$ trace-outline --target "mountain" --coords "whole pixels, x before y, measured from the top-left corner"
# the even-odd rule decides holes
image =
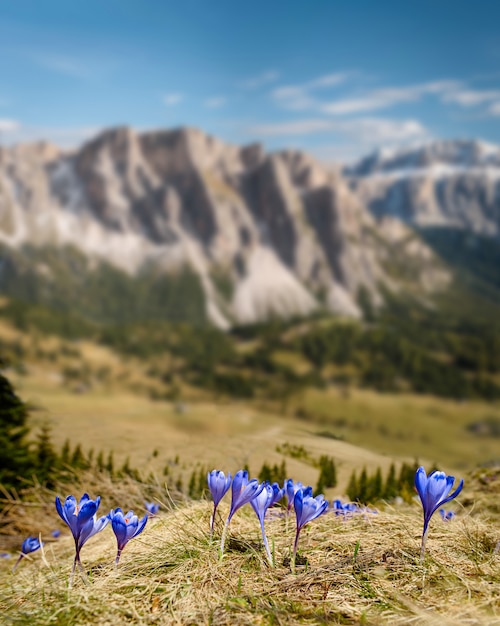
[[[199,130],[187,128],[140,133],[128,128],[115,128],[105,132],[71,153],[45,143],[0,148],[0,291],[10,295],[63,308],[76,305],[91,317],[108,314],[128,316],[191,318],[193,292],[204,307],[203,317],[224,329],[235,323],[255,322],[273,316],[305,315],[321,307],[344,315],[359,316],[359,294],[376,306],[382,302],[385,290],[413,289],[423,293],[442,288],[449,280],[449,274],[427,244],[404,225],[397,210],[380,220],[371,200],[367,210],[360,187],[371,174],[357,174],[354,192],[341,174],[331,172],[301,151],[288,151],[266,154],[261,145],[232,146]],[[115,294],[115,304],[107,302]]]
[[[436,141],[415,149],[381,150],[363,159],[354,166],[346,168],[344,172],[349,179],[351,189],[362,203],[368,207],[375,218],[390,216],[398,218],[409,225],[421,228],[437,226],[464,229],[479,235],[500,238],[500,147],[480,141]]]

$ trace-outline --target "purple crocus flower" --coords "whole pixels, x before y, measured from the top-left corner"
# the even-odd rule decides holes
[[[52,531],[51,532],[52,537],[56,539],[60,537],[61,531],[58,529],[56,529]]]
[[[356,504],[348,502],[349,503],[344,503],[339,499],[332,501],[331,510],[338,516],[342,515],[344,518],[353,516],[353,514],[360,511],[359,507]]]
[[[248,480],[248,472],[245,470],[239,470],[235,475],[232,484],[232,494],[230,511],[226,521],[221,541],[221,556],[224,551],[225,536],[230,522],[237,510],[249,502],[254,498],[259,495],[264,488],[264,483],[260,484],[257,479]]]
[[[216,512],[218,505],[231,486],[232,477],[229,472],[227,478],[222,470],[213,470],[207,474],[207,483],[213,499],[214,505],[213,511],[210,522],[210,534],[212,537],[213,534]]]
[[[444,522],[446,522],[450,521],[454,519],[456,514],[452,511],[447,511],[443,508],[439,508],[439,512]]]
[[[75,497],[70,494],[62,505],[58,496],[55,501],[56,508],[62,520],[67,524],[71,531],[74,539],[76,552],[71,577],[72,578],[77,564],[83,572],[83,567],[80,560],[80,551],[85,542],[91,537],[99,532],[108,524],[109,520],[107,515],[97,519],[96,512],[99,507],[100,501],[99,496],[93,501],[86,492],[81,498],[78,504]]]
[[[293,479],[287,479],[284,484],[284,490],[287,500],[287,512],[290,513],[292,507],[294,502],[295,495],[299,489],[303,491],[303,495],[312,496],[312,487],[310,486],[304,487],[301,482],[294,482]]]
[[[461,492],[464,482],[462,478],[457,488],[450,494],[456,478],[452,476],[446,476],[445,472],[437,471],[433,471],[427,476],[424,467],[419,467],[415,475],[415,486],[422,504],[424,520],[421,548],[421,560],[423,560],[425,552],[425,547],[430,519],[436,510],[446,503],[453,499]]]
[[[117,554],[115,562],[116,566],[118,564],[122,551],[127,543],[132,539],[140,534],[144,529],[148,519],[148,513],[139,521],[138,516],[135,515],[131,509],[125,516],[121,508],[116,508],[109,513],[108,517],[111,522],[112,528],[117,540]]]
[[[12,570],[14,572],[20,562],[23,558],[25,556],[40,549],[43,545],[38,538],[30,536],[23,541],[21,548],[21,553]]]
[[[150,515],[150,516],[154,516],[158,513],[160,508],[160,504],[159,503],[149,502],[146,501],[144,504],[147,511]]]
[[[283,498],[285,492],[285,488],[280,488],[279,483],[275,482],[271,484],[271,488],[273,491],[273,495],[270,505],[269,503],[269,508],[273,506]]]
[[[293,563],[294,565],[297,551],[299,537],[301,529],[308,523],[326,512],[329,505],[327,500],[325,500],[323,494],[319,495],[314,498],[310,495],[305,495],[304,490],[300,489],[296,492],[294,499],[294,507],[296,515],[296,533],[293,551]]]
[[[268,559],[271,565],[273,565],[273,561],[269,547],[264,525],[264,521],[267,510],[283,497],[283,489],[280,489],[278,483],[274,483],[271,485],[266,481],[261,492],[250,501],[250,504],[254,510],[260,522],[263,541]]]

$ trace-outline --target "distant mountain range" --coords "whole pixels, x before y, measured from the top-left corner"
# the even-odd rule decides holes
[[[416,150],[376,153],[342,172],[330,170],[301,151],[286,151],[266,154],[260,145],[231,146],[198,130],[186,128],[138,134],[129,128],[110,129],[70,154],[46,143],[0,148],[0,292],[67,310],[74,306],[94,317],[116,314],[209,321],[222,328],[276,316],[305,315],[322,308],[348,316],[359,316],[362,299],[380,306],[387,291],[427,295],[441,291],[451,282],[453,268],[434,251],[433,238],[427,240],[419,230],[433,226],[462,229],[496,239],[500,233],[500,148],[477,142],[437,142]],[[117,289],[120,293],[118,311],[107,301]],[[192,296],[203,311],[193,315]]]
[[[439,141],[411,150],[390,151],[382,150],[362,160],[356,166],[345,169],[345,174],[351,178],[351,187],[376,218],[390,215],[416,227],[441,226],[462,228],[478,234],[500,237],[500,147],[478,141]]]

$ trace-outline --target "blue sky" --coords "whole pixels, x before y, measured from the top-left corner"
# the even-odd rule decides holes
[[[77,145],[106,127],[125,124],[141,129],[186,125],[198,127],[235,144],[261,140],[269,149],[299,146],[328,161],[353,159],[378,147],[419,143],[434,138],[477,138],[500,144],[500,1],[381,1],[253,1],[249,3],[189,0],[175,2],[156,0],[19,0],[0,2],[0,141],[8,143],[44,138],[64,146]]]

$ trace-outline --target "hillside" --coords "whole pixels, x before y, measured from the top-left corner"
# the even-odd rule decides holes
[[[498,386],[499,357],[494,335],[478,336],[475,329],[450,328],[443,334],[439,319],[429,320],[424,325],[436,324],[425,345],[408,318],[395,339],[392,317],[379,330],[318,320],[243,330],[252,337],[229,336],[215,331],[204,333],[181,326],[158,327],[125,327],[109,334],[106,345],[89,339],[69,340],[63,337],[42,335],[36,327],[20,330],[3,320],[0,324],[0,344],[8,374],[23,397],[38,409],[31,416],[36,429],[48,419],[58,448],[69,438],[74,444],[81,443],[85,451],[113,450],[120,465],[129,455],[134,466],[144,464],[148,470],[162,471],[168,460],[180,455],[184,469],[174,469],[186,485],[195,457],[208,467],[237,462],[258,472],[265,461],[279,465],[285,460],[289,469],[298,468],[311,481],[316,482],[319,469],[276,450],[281,444],[303,445],[314,460],[326,453],[338,462],[340,489],[344,488],[350,472],[362,462],[371,471],[379,465],[386,470],[391,458],[445,463],[448,467],[462,468],[496,462],[500,457]],[[440,393],[441,397],[431,396],[429,390]],[[221,436],[228,447],[220,447]]]
[[[112,566],[117,543],[109,527],[88,541],[82,551],[83,573],[77,572],[72,588],[67,586],[74,553],[73,540],[56,515],[52,494],[38,492],[36,509],[23,516],[24,529],[47,540],[42,553],[36,552],[23,559],[13,576],[10,570],[13,562],[4,558],[0,563],[0,605],[10,624],[107,624],[113,622],[136,624],[343,624],[376,625],[412,623],[426,625],[467,623],[477,626],[498,624],[498,554],[495,548],[498,538],[498,477],[492,472],[466,477],[466,490],[453,505],[457,518],[445,524],[438,516],[432,519],[425,561],[419,562],[419,542],[422,522],[419,504],[385,506],[376,514],[359,515],[344,519],[330,512],[310,523],[302,533],[298,563],[293,571],[289,559],[295,520],[278,513],[266,521],[266,530],[273,547],[274,567],[264,559],[257,519],[248,505],[235,515],[223,559],[217,554],[222,524],[229,507],[223,501],[213,541],[209,536],[210,502],[186,503],[173,508],[167,496],[158,500],[163,505],[159,517],[149,520],[143,533],[126,546],[118,568]],[[114,505],[142,510],[142,492],[128,481],[111,490],[103,484],[90,485],[101,494],[103,515]],[[63,530],[60,539],[51,539],[50,530],[55,527]],[[81,484],[73,485],[73,492],[83,489]],[[11,513],[21,509],[12,502]]]

